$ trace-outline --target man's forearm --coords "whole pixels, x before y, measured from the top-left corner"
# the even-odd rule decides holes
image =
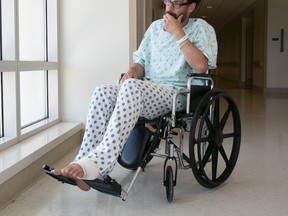
[[[194,45],[191,41],[187,40],[181,47],[182,52],[188,64],[198,73],[205,73],[208,69],[208,61],[207,59],[201,51],[196,47]]]

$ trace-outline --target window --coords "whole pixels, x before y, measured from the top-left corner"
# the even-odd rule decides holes
[[[58,53],[58,27],[59,23],[58,10],[58,0],[0,0],[0,138],[0,150],[16,143],[58,122],[59,121],[58,84],[59,76]]]

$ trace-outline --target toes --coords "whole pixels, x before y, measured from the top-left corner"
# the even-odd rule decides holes
[[[79,179],[83,178],[84,174],[83,170],[82,169],[79,165],[77,166],[76,167],[73,163],[72,165],[68,165],[68,166],[62,169],[56,169],[52,170],[52,173],[56,175],[60,175],[65,176],[71,178],[81,178]]]
[[[56,175],[61,175],[61,170],[59,169],[53,169],[51,172]]]

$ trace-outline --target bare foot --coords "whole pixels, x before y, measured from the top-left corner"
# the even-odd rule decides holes
[[[73,180],[81,190],[87,191],[91,189],[91,187],[82,180],[80,179],[84,177],[84,172],[81,166],[77,164],[71,164],[62,169],[56,169],[52,170],[52,173],[56,175],[60,175],[64,176]]]

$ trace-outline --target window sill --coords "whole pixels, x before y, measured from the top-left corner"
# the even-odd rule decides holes
[[[82,130],[82,123],[62,122],[46,130],[39,133],[34,136],[8,148],[0,152],[0,185],[21,171],[40,158],[59,145],[67,139],[76,133]]]

